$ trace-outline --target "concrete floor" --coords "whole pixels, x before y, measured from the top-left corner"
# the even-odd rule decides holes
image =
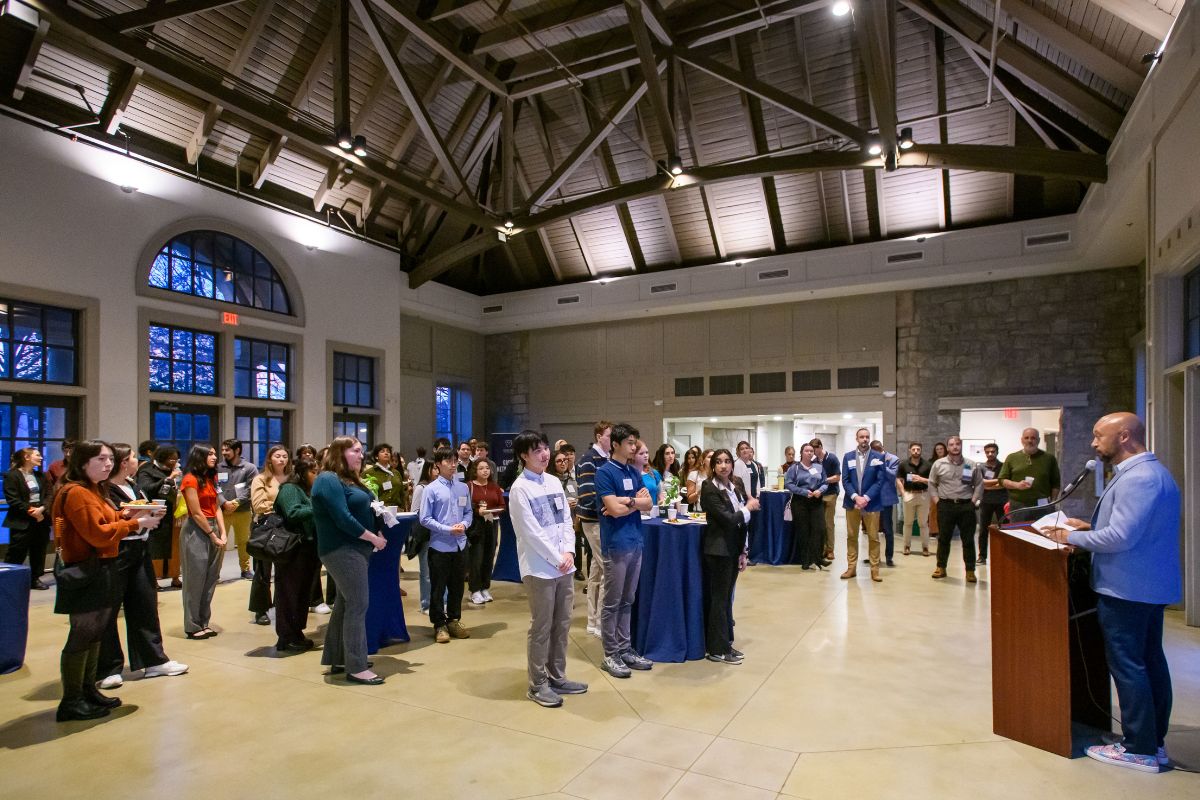
[[[635,800],[666,798],[1022,798],[1200,798],[1200,777],[1181,768],[1155,776],[1106,766],[1085,758],[1067,760],[992,735],[987,567],[976,587],[963,584],[961,562],[952,560],[950,580],[932,582],[933,558],[899,556],[881,584],[872,584],[865,569],[855,581],[838,580],[844,562],[820,574],[791,567],[755,567],[744,574],[736,593],[737,645],[748,654],[742,667],[700,662],[656,665],[653,671],[618,681],[599,671],[600,643],[584,633],[585,595],[577,593],[568,672],[592,687],[558,709],[543,709],[525,699],[524,644],[529,612],[520,585],[494,585],[495,603],[463,612],[473,638],[435,646],[427,618],[417,613],[415,562],[403,576],[412,643],[387,648],[374,659],[384,687],[352,686],[323,674],[317,653],[276,657],[273,629],[253,625],[246,606],[250,584],[236,579],[236,562],[229,555],[215,601],[214,625],[223,634],[207,642],[183,639],[179,592],[162,593],[160,606],[168,656],[192,666],[186,676],[145,680],[130,675],[117,693],[126,704],[109,718],[91,723],[55,724],[58,655],[67,630],[66,618],[52,614],[53,592],[34,592],[27,666],[0,679],[0,768],[4,796],[129,797],[326,798],[401,796],[420,798],[571,798]],[[1171,612],[1167,625],[1168,654],[1174,678],[1175,710],[1167,748],[1184,769],[1200,769],[1200,634]],[[320,640],[327,617],[311,615],[309,632]]]

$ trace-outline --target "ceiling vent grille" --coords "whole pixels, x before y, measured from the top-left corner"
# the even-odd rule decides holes
[[[911,251],[909,252],[895,253],[889,254],[886,258],[887,264],[899,264],[919,262],[923,261],[925,256],[924,251]]]
[[[484,314],[491,314],[498,313],[503,311],[503,305],[492,305],[483,307],[482,312]]]
[[[674,292],[678,289],[678,284],[674,282],[669,283],[655,284],[650,286],[650,294],[657,294]]]
[[[1024,239],[1025,248],[1033,248],[1057,245],[1065,245],[1071,243],[1071,231],[1061,231],[1052,233],[1028,235]]]
[[[558,305],[565,305],[574,304],[580,302],[580,295],[573,295],[569,296],[558,297],[556,301]]]
[[[758,273],[757,278],[760,281],[784,279],[788,278],[790,274],[790,269],[784,269],[768,270]]]

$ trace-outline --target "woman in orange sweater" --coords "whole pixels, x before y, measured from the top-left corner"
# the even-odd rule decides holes
[[[52,514],[61,559],[67,567],[87,562],[90,578],[72,582],[60,578],[54,612],[70,614],[70,631],[61,655],[63,694],[56,716],[58,721],[95,719],[104,716],[121,703],[120,699],[103,696],[95,686],[101,639],[115,608],[113,573],[121,540],[132,533],[157,528],[163,511],[151,505],[146,511],[131,509],[119,511],[109,503],[103,484],[111,473],[114,463],[113,451],[105,442],[90,440],[77,443],[69,458],[64,485],[56,494]]]

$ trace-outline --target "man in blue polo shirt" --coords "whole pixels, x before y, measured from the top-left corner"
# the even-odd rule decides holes
[[[620,423],[611,428],[611,458],[596,470],[595,489],[599,509],[600,545],[604,573],[603,604],[600,621],[601,637],[605,655],[601,668],[618,679],[631,677],[630,668],[649,671],[653,663],[632,651],[630,641],[631,608],[636,594],[642,559],[643,538],[640,513],[649,511],[653,502],[639,472],[631,463],[638,450],[640,432],[628,424]]]
[[[472,513],[469,487],[456,478],[457,457],[448,447],[438,447],[433,455],[439,476],[426,486],[419,513],[419,523],[430,531],[428,558],[430,578],[430,597],[429,616],[435,630],[436,643],[448,643],[451,638],[469,639],[469,631],[461,623],[461,605],[466,564],[464,550],[467,542],[466,531],[472,522]]]

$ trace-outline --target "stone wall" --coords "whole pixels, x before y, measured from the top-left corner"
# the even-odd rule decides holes
[[[489,432],[518,432],[529,426],[528,398],[529,384],[529,331],[485,336],[485,357],[486,367],[484,409],[485,429]]]
[[[1142,277],[1140,267],[1116,269],[897,293],[897,442],[924,441],[926,447],[959,431],[959,413],[939,413],[938,397],[1086,393],[1088,406],[1064,409],[1060,437],[1064,482],[1074,476],[1090,456],[1091,429],[1095,420],[1106,412],[1133,408],[1135,400],[1135,357],[1130,341],[1143,327]]]

